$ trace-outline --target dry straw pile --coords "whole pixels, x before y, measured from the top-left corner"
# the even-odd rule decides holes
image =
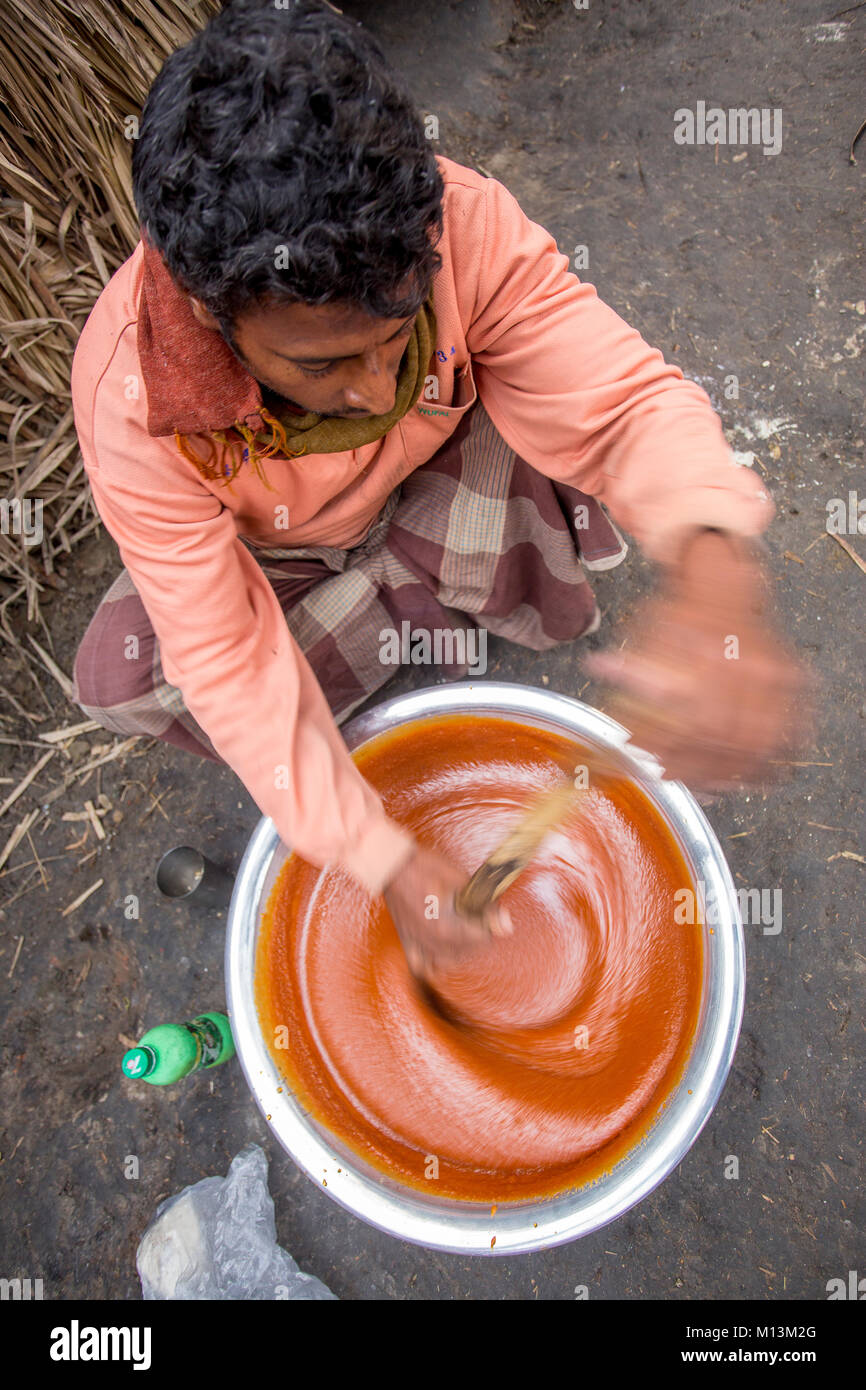
[[[131,189],[131,142],[146,93],[168,53],[186,42],[221,5],[215,0],[6,0],[0,35],[0,401],[3,442],[0,446],[0,495],[5,502],[0,540],[0,628],[8,641],[16,642],[8,621],[9,606],[26,600],[28,620],[39,621],[39,595],[46,586],[62,587],[55,563],[99,525],[88,490],[73,421],[69,380],[73,349],[90,309],[113,272],[130,254],[139,236]],[[10,504],[42,501],[42,543],[27,546]]]

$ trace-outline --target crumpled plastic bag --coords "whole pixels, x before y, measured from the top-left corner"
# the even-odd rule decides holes
[[[301,1272],[292,1257],[277,1245],[274,1206],[267,1185],[268,1162],[262,1148],[250,1143],[234,1157],[226,1177],[208,1177],[161,1203],[139,1245],[136,1260],[144,1300],[337,1300],[319,1279]]]

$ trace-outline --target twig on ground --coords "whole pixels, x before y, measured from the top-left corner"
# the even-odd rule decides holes
[[[23,838],[40,814],[40,809],[38,808],[26,814],[10,835],[3,849],[0,853],[0,869]]]
[[[95,892],[104,884],[104,879],[100,878],[64,909],[60,916],[65,918],[74,911]]]
[[[98,816],[92,800],[85,801],[85,809],[98,840],[106,840],[106,833]]]
[[[854,562],[863,573],[866,574],[866,563],[853,548],[848,541],[835,532],[831,533],[833,537]]]
[[[41,770],[53,757],[56,750],[50,749],[37,762],[30,771],[7,798],[0,807],[0,817],[2,817],[9,808],[14,803],[33,781]]]
[[[39,741],[52,744],[63,743],[85,733],[94,731],[102,727],[95,720],[86,720],[81,723],[39,734]]]
[[[74,688],[72,680],[65,674],[53,659],[29,633],[28,640],[37,653],[46,669],[54,678],[60,686],[68,700],[74,703]]]
[[[38,866],[44,889],[48,890],[48,881],[44,871],[43,863],[34,844],[29,828],[26,833],[36,864]]]
[[[24,934],[21,934],[18,939],[18,943],[12,963],[8,972],[7,973],[7,978],[11,978],[17,964],[23,946]]]

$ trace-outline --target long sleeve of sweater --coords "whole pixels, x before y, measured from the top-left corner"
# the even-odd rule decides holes
[[[234,516],[201,483],[192,465],[179,460],[172,441],[153,439],[127,415],[122,432],[111,429],[109,422],[120,417],[110,401],[130,378],[121,361],[111,360],[92,395],[93,409],[82,409],[76,421],[96,506],[142,599],[158,639],[165,677],[182,691],[186,705],[208,735],[220,756],[236,771],[264,813],[272,817],[284,841],[313,863],[338,862],[375,893],[410,853],[412,838],[386,816],[380,798],[355,768],[314,673],[290,633],[271,584],[237,535]],[[89,394],[80,379],[73,382],[76,397],[83,401]],[[124,652],[105,653],[106,660],[123,661]]]

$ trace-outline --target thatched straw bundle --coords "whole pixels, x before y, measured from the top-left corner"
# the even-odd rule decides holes
[[[137,243],[137,221],[131,194],[131,142],[147,91],[167,55],[182,44],[222,6],[216,0],[7,0],[0,35],[0,354],[0,419],[6,439],[0,448],[0,498],[5,499],[0,542],[0,629],[13,642],[7,608],[26,597],[28,619],[39,618],[39,594],[46,585],[61,587],[54,562],[99,525],[87,487],[72,417],[69,377],[74,344],[96,297]],[[17,498],[42,501],[42,542],[28,547],[9,505]]]

